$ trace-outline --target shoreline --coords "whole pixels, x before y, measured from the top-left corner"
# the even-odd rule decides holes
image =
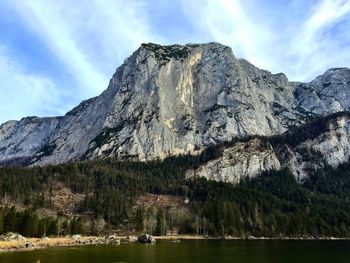
[[[137,236],[118,236],[114,235],[106,236],[83,236],[75,235],[77,236],[46,238],[28,238],[21,240],[0,241],[0,253],[5,253],[27,251],[49,248],[50,247],[78,247],[90,245],[117,245],[131,243],[137,243]],[[325,240],[345,241],[350,240],[350,238],[328,237],[256,237],[252,236],[246,237],[220,237],[197,235],[170,235],[166,236],[154,236],[154,240],[167,240],[177,242],[181,242],[181,240],[279,240],[284,241],[288,240],[303,241],[308,240],[312,241],[321,240]]]

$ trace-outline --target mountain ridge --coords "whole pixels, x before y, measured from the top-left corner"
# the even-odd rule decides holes
[[[326,116],[332,113],[350,110],[350,68],[332,68],[308,83],[290,82],[284,73],[273,74],[268,71],[259,69],[244,59],[236,59],[230,47],[215,43],[162,46],[150,43],[141,45],[116,71],[109,83],[108,87],[101,95],[84,101],[63,116],[42,118],[34,117],[27,117],[17,121],[7,121],[0,126],[0,163],[12,163],[22,159],[26,165],[44,165],[84,159],[97,159],[109,157],[124,159],[149,160],[168,156],[189,153],[196,154],[209,145],[229,141],[234,138],[252,135],[268,136],[285,132],[289,127],[303,123],[308,115]]]

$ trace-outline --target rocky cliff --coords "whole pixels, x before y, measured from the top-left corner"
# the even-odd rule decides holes
[[[208,162],[198,168],[189,170],[186,174],[186,178],[206,178],[210,180],[221,181],[233,183],[237,183],[242,179],[255,177],[263,172],[274,169],[277,170],[283,167],[289,168],[297,180],[302,182],[311,170],[317,170],[326,166],[337,167],[340,163],[344,163],[348,161],[350,157],[350,114],[347,112],[341,112],[323,118],[319,118],[301,126],[295,127],[283,134],[267,137],[254,137],[245,139],[234,142],[225,147],[222,154],[215,159]]]
[[[286,132],[290,127],[304,123],[306,118],[313,115],[324,116],[340,111],[348,111],[350,107],[350,70],[345,68],[332,69],[309,83],[289,82],[284,73],[272,74],[268,71],[259,69],[245,60],[236,58],[230,48],[217,43],[206,44],[161,46],[154,44],[143,44],[116,70],[107,89],[99,96],[83,102],[63,117],[45,118],[30,117],[17,121],[10,121],[0,125],[0,162],[5,163],[21,162],[27,165],[40,165],[61,163],[72,160],[105,158],[112,156],[121,159],[149,160],[189,152],[195,154],[207,146],[232,140],[233,138],[251,135],[269,136]],[[259,142],[253,142],[247,146],[248,152],[227,149],[224,156],[231,156],[240,163],[233,167],[227,164],[227,160],[222,160],[221,167],[229,167],[240,174],[255,175],[265,169],[278,168],[280,164],[273,149],[265,149],[253,156],[247,153],[258,146]],[[317,142],[319,150],[332,151],[329,143],[321,144]],[[247,161],[252,166],[246,169]]]
[[[210,180],[234,183],[239,183],[241,179],[248,177],[251,178],[256,176],[265,171],[273,169],[277,170],[282,167],[279,159],[278,159],[274,150],[271,145],[267,145],[258,139],[255,138],[247,142],[240,142],[232,146],[225,149],[220,157],[210,161],[196,169],[190,170],[186,173],[186,178],[206,178]]]

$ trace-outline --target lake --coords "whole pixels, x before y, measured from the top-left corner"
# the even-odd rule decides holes
[[[122,244],[118,246],[107,245],[57,248],[52,248],[30,251],[0,254],[0,262],[3,263],[35,263],[38,259],[42,263],[48,262],[57,263],[110,262],[165,262],[169,263],[198,262],[204,263],[208,262],[266,262],[270,263],[275,262],[292,263],[299,262],[328,262],[350,262],[350,241],[315,241],[269,240],[193,240],[181,241],[181,243],[175,243],[166,240],[159,241],[155,244]]]

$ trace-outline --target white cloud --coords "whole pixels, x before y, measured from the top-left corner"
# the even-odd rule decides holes
[[[205,34],[210,35],[213,40],[231,46],[236,56],[247,59],[259,67],[276,72],[284,71],[293,80],[305,81],[310,80],[330,67],[343,66],[349,66],[350,54],[348,47],[350,43],[350,36],[347,31],[342,34],[343,38],[336,38],[332,29],[338,23],[345,20],[349,22],[350,2],[346,0],[324,0],[310,6],[302,0],[294,0],[292,4],[302,7],[301,3],[305,5],[305,9],[299,11],[299,16],[294,12],[282,11],[280,16],[274,15],[272,24],[270,15],[263,18],[263,14],[270,14],[261,12],[261,8],[277,8],[276,3],[264,6],[261,2],[255,6],[251,4],[249,11],[246,7],[244,1],[224,0],[188,1],[182,0],[183,8],[194,25]],[[287,25],[282,28],[280,24]],[[280,11],[276,10],[274,14]]]
[[[270,39],[274,37],[271,31],[262,24],[257,24],[252,20],[250,15],[246,14],[239,1],[218,0],[214,1],[210,0],[204,1],[197,0],[191,2],[183,0],[184,11],[191,17],[194,24],[204,32],[208,32],[214,41],[231,46],[236,56],[243,57],[249,60],[253,63],[259,66],[266,65],[266,61],[261,51],[262,48],[270,43]]]
[[[142,1],[72,1],[68,0],[54,1],[44,0],[22,1],[15,1],[17,10],[19,11],[27,26],[37,33],[59,59],[64,63],[66,67],[79,82],[78,92],[83,92],[85,98],[96,95],[105,89],[112,74],[114,69],[124,58],[125,54],[129,54],[139,46],[142,42],[155,39],[147,25],[145,15],[142,13],[144,5]]]
[[[179,0],[184,8],[173,10],[172,7],[178,7],[178,2],[167,1],[158,6],[157,1],[152,3],[145,0],[122,1],[118,0],[103,1],[99,0],[82,1],[60,0],[33,0],[29,1],[13,0],[3,0],[2,4],[10,6],[21,19],[15,21],[20,24],[23,30],[28,30],[38,37],[38,41],[44,43],[54,55],[49,61],[59,60],[61,64],[57,63],[56,67],[64,66],[64,77],[69,72],[68,81],[61,77],[38,74],[26,63],[2,50],[0,55],[0,65],[1,89],[3,94],[0,98],[0,121],[30,115],[39,115],[43,116],[59,114],[68,109],[73,102],[77,104],[82,100],[97,95],[107,87],[108,82],[116,67],[143,42],[169,43],[175,40],[193,42],[202,42],[215,41],[231,46],[236,56],[245,58],[259,67],[275,72],[285,72],[291,80],[310,80],[330,67],[349,66],[350,56],[350,35],[348,31],[350,24],[350,2],[346,0],[326,0],[314,1],[290,0],[286,6],[278,5],[279,1],[262,2],[258,0],[245,1],[241,0]],[[32,54],[20,54],[30,61]],[[187,19],[173,19],[183,17],[184,12]],[[160,15],[153,11],[164,12]],[[178,22],[180,30],[176,31]],[[46,74],[53,73],[49,69]]]
[[[347,46],[345,49],[338,46],[339,39],[336,39],[335,33],[329,32],[335,24],[345,18],[345,20],[350,20],[350,18],[344,17],[350,13],[350,2],[341,0],[324,0],[314,7],[313,12],[310,14],[309,18],[300,25],[298,34],[291,40],[289,48],[291,54],[299,57],[298,62],[294,67],[294,75],[302,79],[310,79],[310,75],[321,74],[327,67],[348,66],[348,62],[350,58],[350,52]],[[350,44],[350,37],[346,31],[346,35],[340,40],[344,43]]]
[[[59,113],[63,114],[64,110],[61,106],[61,100],[63,95],[49,78],[42,76],[35,75],[27,73],[8,53],[4,46],[0,46],[0,75],[2,91],[0,98],[0,124],[10,119],[19,119],[25,116],[36,115],[41,114],[47,116],[54,115]]]
[[[58,59],[64,71],[70,74],[68,80],[52,75],[44,76],[36,73],[36,69],[30,67],[30,61],[32,54],[16,54],[12,57],[5,50],[3,45],[0,56],[0,76],[2,80],[0,102],[0,123],[9,119],[18,119],[25,116],[32,115],[45,116],[63,114],[70,108],[73,101],[76,105],[82,100],[97,95],[107,88],[108,83],[116,67],[143,42],[152,41],[160,41],[148,26],[148,14],[143,12],[147,3],[140,1],[105,1],[93,0],[89,1],[53,0],[38,0],[28,1],[14,0],[6,1],[3,7],[7,6],[16,11],[21,20],[16,22],[22,25],[22,30],[26,29],[33,33],[46,45],[51,52],[48,56],[55,56],[51,60]],[[26,58],[27,63],[24,63],[18,58],[22,56]],[[45,74],[52,74],[50,70]]]

